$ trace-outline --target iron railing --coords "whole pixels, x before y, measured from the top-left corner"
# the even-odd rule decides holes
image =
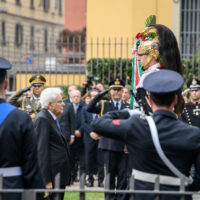
[[[80,178],[80,182],[79,189],[65,188],[67,189],[59,189],[60,177],[58,173],[55,179],[55,185],[54,189],[50,190],[51,189],[4,189],[2,188],[3,178],[4,177],[0,176],[0,200],[3,200],[3,194],[6,193],[20,193],[22,196],[22,200],[36,200],[36,196],[38,193],[42,193],[49,192],[57,194],[62,193],[68,193],[75,192],[80,194],[79,200],[85,200],[86,198],[86,193],[104,193],[104,198],[105,200],[109,200],[111,194],[129,194],[129,200],[134,200],[136,194],[151,194],[155,197],[151,200],[159,200],[162,194],[163,195],[169,195],[173,196],[174,195],[179,196],[179,200],[185,200],[188,195],[193,195],[193,199],[198,199],[200,196],[200,192],[196,192],[188,191],[185,190],[185,185],[183,180],[180,181],[180,186],[178,191],[168,191],[160,190],[159,176],[159,174],[155,180],[154,189],[152,190],[135,190],[134,187],[135,179],[134,181],[134,176],[131,176],[130,179],[129,185],[129,189],[125,190],[112,190],[108,188],[110,188],[109,181],[110,175],[108,174],[106,175],[105,180],[105,185],[104,189],[85,189],[85,177],[84,173]],[[55,195],[55,200],[59,199],[59,197]]]
[[[16,74],[26,76],[25,80],[28,80],[29,75],[32,74],[39,73],[53,75],[60,74],[64,79],[70,80],[70,76],[76,76],[73,80],[66,83],[62,82],[64,84],[72,84],[81,85],[84,81],[82,77],[84,77],[88,74],[94,76],[98,76],[102,83],[107,84],[112,79],[118,76],[124,80],[126,84],[130,83],[131,75],[131,63],[132,55],[131,55],[133,43],[133,39],[127,38],[113,38],[115,39],[107,38],[97,38],[86,41],[86,39],[79,38],[79,40],[69,39],[64,42],[60,41],[59,47],[57,41],[50,41],[48,44],[48,51],[44,51],[43,44],[39,39],[35,38],[34,49],[30,49],[30,43],[28,38],[25,38],[25,42],[19,47],[16,46],[14,41],[8,38],[7,38],[5,43],[0,42],[0,56],[4,57],[10,61],[13,65],[13,69],[9,71],[9,75],[10,83],[9,90],[12,91],[28,86],[28,81],[19,84],[19,78]],[[200,42],[198,30],[195,37],[183,31],[181,33],[181,50],[183,58],[191,61],[192,68],[197,68],[200,77]],[[60,85],[57,79],[55,85]],[[188,40],[188,37],[197,39]],[[48,86],[54,86],[50,82]],[[18,89],[16,84],[20,85]],[[198,60],[198,64],[196,64],[196,60]],[[191,66],[188,64],[186,68]],[[87,68],[89,64],[91,68]],[[191,46],[195,48],[190,48]]]

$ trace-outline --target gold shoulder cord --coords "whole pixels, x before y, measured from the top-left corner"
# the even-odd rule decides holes
[[[97,116],[99,117],[103,115],[104,109],[104,102],[106,101],[102,100],[101,101],[101,111],[99,115]]]
[[[22,103],[21,110],[24,110],[25,106],[26,96],[24,96],[22,100]]]

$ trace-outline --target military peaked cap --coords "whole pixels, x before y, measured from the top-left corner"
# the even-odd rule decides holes
[[[187,84],[187,87],[191,90],[200,90],[200,81],[198,79],[194,78],[192,79],[190,79]]]
[[[45,84],[46,80],[44,76],[40,75],[33,75],[29,80],[30,84]]]
[[[11,63],[7,60],[1,57],[0,58],[0,77],[3,76],[7,75],[6,74],[6,70],[8,70],[12,68],[12,67]]]
[[[158,71],[150,73],[150,74],[145,77],[143,84],[144,89],[151,93],[161,94],[165,94],[175,92],[179,90],[182,86],[184,82],[183,77],[178,73],[174,71],[170,70],[163,69],[163,70]]]
[[[118,78],[117,78],[113,80],[109,83],[110,89],[122,89],[125,85],[124,81],[123,81]]]

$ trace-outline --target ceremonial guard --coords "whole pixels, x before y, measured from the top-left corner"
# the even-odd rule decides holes
[[[41,106],[39,102],[40,98],[40,95],[44,88],[44,85],[46,81],[45,77],[41,75],[33,75],[29,80],[30,86],[23,89],[17,92],[9,98],[8,98],[7,102],[21,109],[26,111],[30,116],[33,120],[37,114],[41,109]],[[29,95],[27,91],[32,90],[32,94]]]
[[[136,94],[136,98],[137,102],[142,106],[146,114],[150,114],[152,112],[148,101],[148,96],[146,92],[143,87],[143,81],[146,76],[151,73],[157,71],[161,69],[170,69],[176,71],[182,75],[182,66],[177,42],[175,37],[173,33],[170,29],[163,25],[159,24],[152,24],[156,22],[155,16],[150,16],[146,22],[146,28],[141,32],[136,35],[135,43],[133,52],[135,61],[134,62],[136,66],[141,65],[142,69],[142,75],[140,79],[138,84],[135,85],[133,89]],[[181,113],[183,108],[184,103],[180,90],[178,97],[178,103],[175,108],[177,113]]]
[[[105,137],[101,136],[99,143],[99,148],[103,150],[104,157],[106,168],[106,172],[110,174],[110,189],[125,189],[127,185],[127,179],[126,181],[127,173],[127,160],[128,155],[124,152],[125,147],[125,143],[123,142],[112,139]],[[125,85],[123,81],[117,78],[110,82],[110,86],[109,90],[102,92],[95,96],[93,100],[89,103],[87,110],[88,112],[95,113],[99,115],[104,115],[104,114],[114,110],[121,110],[125,108],[129,107],[129,104],[125,103],[121,100],[122,94],[122,90]],[[104,95],[108,93],[110,89],[111,99],[112,100],[108,101],[101,100]],[[122,198],[120,194],[113,194],[110,199],[114,200],[118,200]],[[117,176],[117,184],[115,180],[115,179]]]
[[[3,185],[2,185],[4,189],[44,189],[44,185],[42,179],[38,163],[37,154],[37,150],[36,137],[33,126],[32,121],[28,114],[18,109],[14,106],[6,103],[5,99],[5,95],[8,84],[6,77],[6,71],[12,67],[10,63],[5,59],[0,57],[0,122],[0,175],[3,176]],[[2,193],[1,196],[5,200],[21,200],[22,198],[20,193],[15,193]],[[37,199],[43,199],[44,194],[39,195]]]
[[[197,171],[196,175],[200,176],[200,129],[193,126],[189,126],[185,123],[177,119],[176,115],[173,112],[174,107],[177,102],[177,94],[184,82],[182,76],[178,73],[171,70],[161,70],[150,74],[143,80],[143,86],[145,90],[149,92],[149,102],[151,106],[153,114],[152,116],[145,115],[138,110],[126,110],[115,112],[111,112],[106,114],[92,122],[92,130],[100,135],[114,139],[116,139],[127,144],[127,146],[132,162],[131,162],[133,169],[132,173],[134,176],[135,182],[134,186],[136,190],[154,190],[155,181],[157,176],[159,175],[160,190],[171,191],[175,191],[180,189],[181,178],[187,189],[194,189],[194,185],[198,190],[200,187],[199,179],[194,179],[194,183],[189,177],[191,165],[195,163]],[[178,194],[163,194],[159,195],[159,199],[164,200],[177,200],[181,198]],[[135,194],[135,200],[146,200],[155,199],[155,194]],[[192,197],[188,195],[184,199],[192,199]]]
[[[182,120],[191,125],[197,126],[200,127],[200,81],[197,79],[194,78],[190,80],[187,85],[189,89],[190,97],[190,102],[186,103],[182,114],[180,118]]]

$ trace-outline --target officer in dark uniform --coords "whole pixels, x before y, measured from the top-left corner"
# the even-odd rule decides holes
[[[196,127],[187,124],[177,119],[175,114],[173,112],[174,106],[177,102],[177,92],[182,86],[184,81],[181,75],[176,72],[169,70],[161,70],[150,74],[145,78],[143,83],[144,89],[150,93],[149,100],[153,113],[152,117],[157,129],[160,144],[165,155],[184,177],[189,176],[191,165],[195,163],[197,171],[197,175],[200,175],[200,129]],[[135,110],[126,110],[124,111],[108,113],[97,119],[92,124],[92,130],[100,135],[101,135],[122,141],[127,144],[128,151],[132,160],[133,173],[135,180],[135,189],[140,190],[154,190],[155,177],[160,174],[160,189],[170,191],[175,190],[179,190],[180,184],[180,178],[176,176],[174,171],[172,172],[160,157],[153,143],[151,134],[150,127],[147,121],[147,117],[142,114],[135,114]],[[135,194],[135,200],[147,200],[156,198],[153,194]],[[161,200],[167,199],[176,200],[180,198],[178,195],[169,195],[165,194],[160,196]],[[198,179],[195,179],[193,183],[190,187],[200,188],[200,184]],[[184,179],[186,184],[191,183],[190,178]],[[191,196],[187,196],[187,199],[191,199]]]
[[[180,118],[182,120],[191,125],[197,126],[200,127],[200,81],[197,79],[194,78],[190,80],[187,85],[189,89],[190,97],[190,102],[186,103],[182,114]]]
[[[0,121],[0,174],[3,175],[3,188],[8,189],[27,189],[44,188],[38,164],[37,155],[37,148],[35,134],[34,129],[31,118],[24,112],[9,104],[5,102],[5,94],[8,83],[6,76],[6,71],[12,67],[10,63],[5,59],[0,57]],[[7,193],[3,195],[3,200],[21,200],[21,193]],[[42,199],[44,195],[40,195],[37,199]]]
[[[29,114],[32,119],[34,119],[38,112],[40,112],[41,108],[41,106],[39,102],[40,98],[40,95],[44,88],[44,85],[46,81],[45,77],[41,75],[33,75],[29,80],[30,86],[23,89],[17,92],[9,98],[8,98],[7,102],[15,106],[20,108],[20,109],[24,110]],[[32,95],[28,95],[28,91],[31,90],[32,90],[33,94]]]
[[[125,189],[127,185],[127,179],[126,181],[127,173],[127,155],[124,151],[125,147],[125,143],[123,142],[112,139],[105,137],[101,136],[99,143],[99,148],[103,150],[104,157],[106,168],[107,173],[110,173],[110,189]],[[125,103],[121,100],[122,94],[122,90],[125,85],[123,81],[117,78],[109,83],[111,89],[107,90],[95,96],[93,100],[89,103],[87,110],[88,112],[95,113],[101,115],[102,115],[111,111],[116,110],[121,110],[125,108],[129,107],[129,104]],[[108,101],[101,100],[102,98],[109,90],[111,95],[111,99],[112,100]],[[121,199],[121,195],[119,194],[113,194],[110,199],[117,200]],[[115,177],[117,177],[117,185],[115,182]]]

